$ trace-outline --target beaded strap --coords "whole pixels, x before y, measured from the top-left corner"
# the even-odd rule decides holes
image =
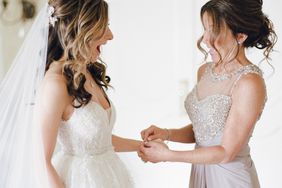
[[[248,65],[244,67],[244,68],[239,71],[238,72],[239,75],[234,82],[231,88],[230,93],[230,97],[232,94],[234,89],[238,82],[242,77],[242,76],[253,73],[258,75],[262,77],[263,77],[263,73],[260,69],[260,68],[255,65],[251,64],[253,65]]]

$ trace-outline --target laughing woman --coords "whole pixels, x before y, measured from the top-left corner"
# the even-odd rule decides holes
[[[259,182],[254,164],[250,155],[250,148],[248,144],[254,128],[262,113],[267,97],[265,85],[261,70],[248,59],[245,54],[246,48],[255,47],[259,49],[264,49],[265,58],[268,59],[276,40],[276,35],[269,20],[262,11],[262,0],[209,0],[201,9],[201,18],[205,32],[198,42],[198,46],[206,55],[210,54],[213,62],[202,65],[198,71],[198,82],[194,88],[188,95],[184,104],[192,124],[179,129],[162,129],[155,126],[150,127],[141,133],[143,138],[146,142],[140,148],[139,156],[145,161],[157,162],[164,161],[193,163],[190,181],[190,188],[260,188]],[[159,139],[185,143],[196,143],[195,149],[190,151],[171,151],[164,143],[153,140]],[[200,44],[204,43],[209,50],[208,52],[204,51]]]

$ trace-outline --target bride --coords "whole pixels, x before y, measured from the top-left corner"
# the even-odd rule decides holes
[[[1,118],[1,127],[0,158],[4,165],[0,173],[0,187],[43,187],[44,178],[46,187],[59,188],[65,187],[70,188],[127,188],[134,187],[124,165],[114,152],[137,151],[141,142],[136,140],[127,139],[112,135],[112,130],[115,120],[115,107],[105,92],[110,86],[110,78],[106,74],[106,67],[99,57],[101,46],[113,39],[113,35],[108,25],[108,4],[103,0],[50,0],[46,6],[39,15],[13,65],[0,87],[0,98],[3,105],[0,110]],[[57,140],[62,149],[54,156],[53,155]],[[16,183],[16,177],[20,177]],[[45,26],[49,21],[49,26]]]

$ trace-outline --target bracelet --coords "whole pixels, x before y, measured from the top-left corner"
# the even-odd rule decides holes
[[[167,144],[170,140],[170,133],[169,129],[165,128],[165,129],[167,132],[167,139],[166,137]]]

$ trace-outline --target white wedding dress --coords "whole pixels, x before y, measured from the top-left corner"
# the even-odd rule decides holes
[[[91,100],[86,106],[74,110],[73,114],[69,120],[63,122],[59,129],[58,136],[58,143],[60,144],[61,150],[53,157],[52,162],[61,179],[64,183],[66,188],[129,188],[133,187],[131,179],[125,166],[114,151],[112,144],[112,131],[116,116],[114,107],[111,102],[111,108],[105,110],[101,105]]]

